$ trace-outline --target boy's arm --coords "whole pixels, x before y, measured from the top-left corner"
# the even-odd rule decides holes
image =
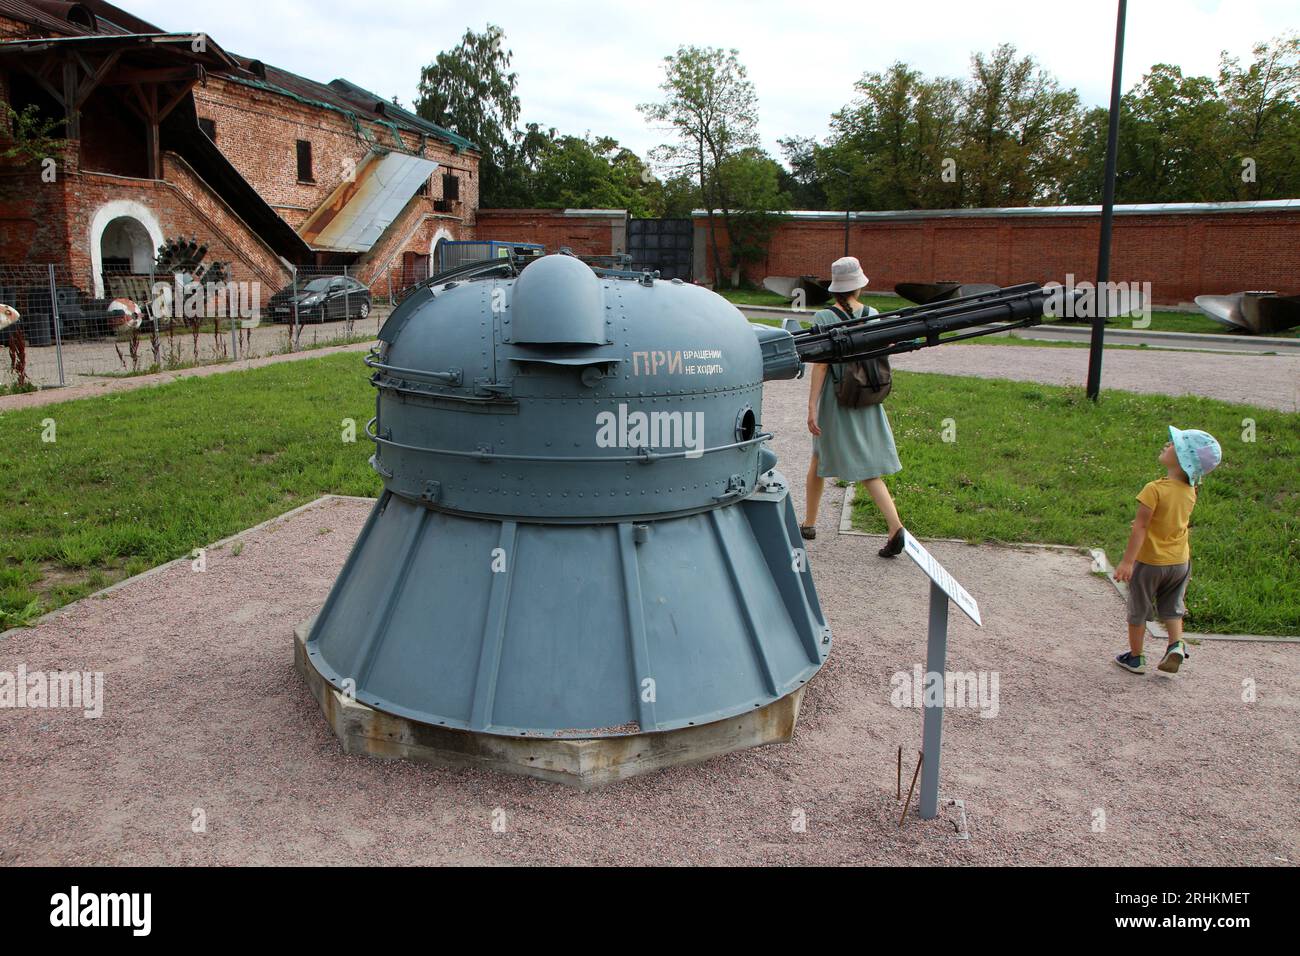
[[[1128,544],[1120,563],[1116,569],[1114,575],[1115,580],[1121,582],[1130,580],[1137,554],[1141,548],[1146,538],[1149,524],[1154,510],[1146,504],[1139,503],[1136,515],[1132,525],[1132,530]]]
[[[811,363],[812,371],[810,377],[810,386],[808,406],[808,429],[814,436],[818,436],[822,433],[817,422],[819,401],[821,396],[825,379],[828,372],[828,365],[820,363]]]

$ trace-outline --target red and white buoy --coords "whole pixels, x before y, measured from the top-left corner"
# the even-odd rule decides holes
[[[137,330],[141,327],[143,320],[143,313],[137,303],[130,298],[114,298],[107,307],[107,315],[110,328],[116,331],[129,332]]]

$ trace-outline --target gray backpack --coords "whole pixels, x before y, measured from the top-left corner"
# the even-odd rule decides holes
[[[892,386],[892,372],[887,356],[873,359],[861,360],[831,366],[837,404],[846,408],[860,408],[880,404],[890,393]],[[835,306],[830,306],[830,310],[844,322],[853,318]]]

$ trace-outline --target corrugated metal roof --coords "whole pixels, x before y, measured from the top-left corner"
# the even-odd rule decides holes
[[[32,25],[38,35],[69,36],[104,35],[155,32],[162,32],[159,28],[102,0],[78,0],[74,3],[67,0],[0,0],[0,15]],[[93,16],[94,28],[90,29],[81,23],[73,22],[75,18],[88,19],[78,12],[78,7],[81,12],[88,12]]]
[[[369,250],[439,165],[435,161],[403,153],[389,152],[384,154],[372,153],[358,169],[355,180],[341,184],[321,208],[305,223],[300,232],[306,242],[317,250],[361,253]]]
[[[464,137],[426,120],[346,80],[337,79],[325,84],[263,62],[239,56],[244,72],[231,74],[230,78],[242,84],[285,94],[318,106],[344,113],[354,119],[424,134],[444,141],[459,149],[478,150],[477,146]],[[255,75],[251,69],[254,63],[259,64],[265,77]],[[391,145],[399,146],[399,140]]]
[[[444,140],[461,149],[479,150],[477,146],[465,137],[419,116],[388,100],[383,99],[372,92],[341,78],[332,81],[329,85],[350,101],[362,106],[369,111],[393,120],[401,125],[420,131]]]
[[[58,35],[85,35],[89,31],[69,21],[65,18],[54,14],[24,0],[0,0],[0,15],[28,24],[36,28],[36,32]]]
[[[170,34],[159,33],[141,34],[108,34],[99,33],[71,36],[47,36],[16,40],[0,41],[0,51],[22,54],[40,54],[63,49],[84,50],[125,50],[137,54],[169,53],[187,61],[195,61],[211,69],[223,70],[235,67],[235,61],[209,37],[200,33]],[[202,37],[203,41],[201,52],[195,52],[196,42]]]

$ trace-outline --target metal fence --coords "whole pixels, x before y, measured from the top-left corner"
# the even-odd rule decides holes
[[[541,256],[545,250],[544,246],[535,243],[509,242],[493,240],[442,240],[437,247],[437,261],[434,267],[436,272],[445,272],[463,265],[486,259],[505,258],[512,256],[525,257],[534,257]]]
[[[79,384],[87,381],[246,359],[373,338],[392,307],[388,288],[372,290],[354,276],[348,267],[298,267],[276,288],[236,266],[211,281],[180,276],[107,271],[100,287],[75,279],[66,265],[58,264],[0,265],[0,391]]]

